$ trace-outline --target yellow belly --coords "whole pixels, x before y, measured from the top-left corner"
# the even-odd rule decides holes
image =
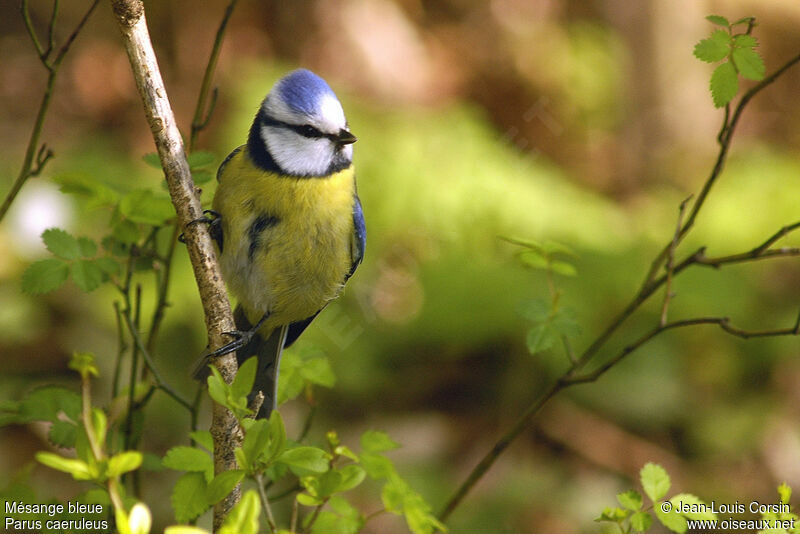
[[[262,333],[310,317],[339,295],[352,262],[351,243],[353,232],[352,212],[355,192],[354,172],[352,167],[323,178],[297,178],[280,176],[259,170],[251,164],[243,147],[223,168],[212,208],[221,215],[224,241],[220,260],[223,276],[230,291],[244,308],[248,318],[253,324],[269,311],[269,317],[262,328]],[[271,222],[255,233],[254,223],[260,217]],[[257,245],[251,245],[255,236]]]

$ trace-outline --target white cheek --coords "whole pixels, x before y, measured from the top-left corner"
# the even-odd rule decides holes
[[[290,130],[265,127],[262,130],[262,136],[266,141],[268,150],[279,167],[292,174],[319,176],[326,174],[333,156],[333,145],[327,138],[306,138]]]

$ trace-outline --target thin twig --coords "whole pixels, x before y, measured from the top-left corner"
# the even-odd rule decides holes
[[[667,282],[668,274],[656,277],[670,252],[690,230],[714,182],[721,172],[732,136],[742,112],[749,100],[787,70],[800,61],[800,53],[745,93],[739,102],[729,124],[726,118],[720,137],[721,148],[713,169],[690,213],[689,217],[680,229],[677,239],[673,238],[653,261],[644,282],[627,306],[612,319],[608,325],[559,379],[530,404],[514,424],[472,470],[464,481],[446,503],[438,517],[443,521],[450,515],[506,448],[527,426],[533,418],[548,401],[562,390],[572,385],[585,382],[584,378],[592,375],[578,375],[579,371],[585,367],[625,321],[662,285]],[[720,265],[753,261],[769,257],[798,255],[799,250],[791,248],[769,249],[776,241],[800,226],[799,222],[781,229],[759,246],[746,253],[713,259],[705,258],[705,246],[685,259],[673,269],[672,277],[692,265]],[[660,325],[640,338],[625,350],[619,360],[663,331],[693,324],[716,324],[730,334],[745,338],[800,334],[800,315],[793,328],[776,330],[748,331],[735,328],[724,318],[699,318]],[[598,368],[601,374],[611,366]]]
[[[254,475],[255,480],[259,493],[262,505],[266,514],[268,525],[270,532],[273,533],[277,531],[277,526],[273,516],[269,500],[266,494],[264,487],[262,474],[257,471]]]
[[[210,55],[201,84],[200,92],[192,121],[189,145],[189,150],[192,151],[194,147],[199,133],[207,125],[215,106],[217,97],[217,91],[213,90],[211,101],[208,107],[208,112],[204,114],[208,94],[216,67],[228,22],[238,1],[239,0],[231,0],[226,9],[217,31]]]
[[[34,29],[28,10],[28,1],[24,0],[21,9],[26,28],[33,42],[40,60],[49,73],[45,89],[28,143],[20,171],[0,207],[0,222],[4,218],[27,179],[42,172],[45,163],[52,157],[52,152],[48,152],[46,156],[39,159],[37,167],[33,168],[34,160],[45,119],[52,97],[59,68],[71,45],[90,17],[100,0],[94,0],[92,4],[59,50],[54,60],[49,62],[50,50],[43,49]],[[53,28],[48,38],[52,43]],[[54,7],[53,23],[54,23],[57,3]],[[42,155],[44,148],[43,144],[38,153]],[[36,171],[32,174],[32,169]]]
[[[669,304],[672,297],[672,282],[674,266],[674,260],[675,250],[678,244],[679,236],[686,207],[691,198],[691,196],[683,200],[679,207],[679,213],[675,230],[672,242],[669,248],[666,264],[666,283],[660,319],[660,324],[663,326],[667,321],[667,316]]]

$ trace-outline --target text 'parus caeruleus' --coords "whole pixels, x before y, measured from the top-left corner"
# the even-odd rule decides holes
[[[222,274],[228,288],[238,301],[235,317],[237,339],[214,354],[220,355],[237,349],[239,364],[255,355],[258,359],[256,380],[251,397],[261,390],[265,397],[259,417],[265,417],[276,407],[278,370],[282,349],[292,344],[324,307],[341,293],[345,284],[362,260],[366,237],[362,208],[357,194],[352,156],[355,137],[350,131],[340,102],[325,80],[306,69],[298,69],[281,78],[263,101],[250,130],[247,143],[237,148],[222,162],[217,175],[219,183],[212,207],[218,218],[211,227],[219,248]]]

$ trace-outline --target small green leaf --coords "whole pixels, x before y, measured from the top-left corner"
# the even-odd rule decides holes
[[[203,474],[198,472],[188,472],[181,476],[174,485],[171,497],[171,502],[175,515],[177,521],[183,523],[189,522],[204,513],[208,507],[206,496],[207,490],[206,480]]]
[[[269,444],[265,456],[265,460],[268,464],[272,462],[285,450],[287,440],[286,433],[282,417],[277,410],[273,410],[269,419]]]
[[[380,454],[365,452],[361,456],[361,464],[369,476],[374,479],[386,479],[396,472],[393,463],[386,457]]]
[[[185,446],[177,446],[168,450],[162,461],[162,465],[167,468],[180,471],[198,472],[205,473],[213,473],[213,461],[207,452],[193,447]]]
[[[756,81],[763,80],[765,73],[765,66],[763,61],[759,54],[751,48],[735,48],[732,54],[732,59],[739,72],[744,78]]]
[[[633,490],[628,491],[617,495],[617,499],[622,506],[627,509],[635,512],[639,510],[642,506],[642,496],[637,491]]]
[[[98,266],[96,262],[89,260],[80,259],[73,262],[70,270],[73,280],[79,288],[86,292],[90,292],[100,286],[104,280],[105,276],[103,270]]]
[[[403,513],[403,507],[409,488],[403,481],[396,477],[391,477],[383,487],[381,494],[381,498],[384,506],[387,511],[397,514]]]
[[[717,67],[714,71],[711,78],[710,87],[714,104],[718,108],[723,107],[731,101],[738,91],[738,80],[736,70],[734,66],[731,62],[724,62]]]
[[[22,276],[22,289],[24,293],[31,295],[38,295],[50,292],[60,287],[67,280],[69,273],[69,265],[61,260],[51,258],[32,263],[24,272]]]
[[[540,270],[549,270],[549,264],[547,258],[537,251],[530,250],[526,250],[519,253],[518,256],[521,262],[526,266]]]
[[[789,504],[791,498],[792,492],[792,488],[784,481],[777,489],[780,499],[781,504]]]
[[[241,468],[245,469],[249,472],[254,472],[258,467],[255,463],[264,451],[269,441],[270,435],[269,421],[265,419],[258,419],[248,428],[241,446],[243,457],[245,460],[245,465],[240,465]],[[255,361],[255,358],[250,359]]]
[[[356,487],[363,481],[366,475],[366,471],[361,467],[354,464],[350,464],[338,470],[341,475],[341,479],[335,491],[338,492],[342,492],[347,491]]]
[[[112,227],[112,236],[119,242],[123,244],[131,244],[137,242],[140,237],[140,232],[138,226],[131,219],[123,218]]]
[[[81,399],[78,393],[60,386],[45,386],[32,390],[19,404],[19,422],[44,421],[57,422],[59,414],[63,412],[70,420],[77,422],[80,416],[81,404]]]
[[[733,38],[734,48],[754,48],[758,46],[758,42],[756,38],[750,35],[744,34],[734,35]]]
[[[312,534],[356,534],[363,528],[364,522],[364,518],[357,508],[353,507],[347,500],[339,496],[333,496],[328,503],[328,509],[322,511],[319,515],[311,530]]]
[[[320,356],[319,357],[309,358],[300,369],[300,375],[310,383],[330,388],[335,385],[336,379],[327,356]]]
[[[255,380],[258,358],[256,357],[250,357],[240,366],[231,385],[231,394],[234,398],[245,397],[249,394],[252,389]]]
[[[53,254],[61,258],[70,260],[80,258],[81,252],[79,243],[77,239],[67,232],[59,228],[49,228],[42,233],[41,237],[47,249]]]
[[[613,522],[618,523],[622,521],[627,518],[630,513],[630,510],[625,510],[621,508],[615,507],[606,507],[598,518],[595,519],[596,522]]]
[[[212,479],[207,488],[207,504],[213,505],[225,498],[242,479],[246,473],[242,470],[232,470],[228,471],[223,471]]]
[[[99,369],[97,366],[94,354],[87,352],[79,352],[75,351],[72,355],[68,364],[69,368],[78,372],[83,377],[93,376],[95,377],[99,376]]]
[[[570,263],[564,261],[558,260],[552,260],[549,267],[551,271],[557,274],[564,276],[568,276],[572,277],[577,275],[577,271],[575,267]]]
[[[326,472],[329,467],[329,459],[325,451],[316,447],[302,446],[286,450],[279,456],[278,461],[288,466],[296,476],[303,476],[311,474],[320,474]]]
[[[748,16],[739,19],[731,24],[731,26],[734,26],[742,24],[749,24],[756,19],[752,16]]]
[[[207,379],[208,391],[212,399],[219,404],[232,410],[232,407],[228,401],[228,392],[230,391],[230,387],[224,380],[215,366],[209,364],[210,373]]]
[[[221,529],[218,534],[258,534],[259,528],[258,518],[261,512],[261,507],[259,497],[255,490],[248,490],[244,495],[241,500],[231,511],[226,518]]]
[[[651,528],[653,520],[651,515],[648,512],[640,511],[633,514],[630,518],[630,522],[632,527],[638,532],[645,532]]]
[[[102,409],[98,408],[92,408],[91,413],[92,427],[94,431],[94,436],[95,442],[101,445],[105,443],[108,425],[107,418]]]
[[[161,170],[162,168],[159,156],[157,152],[150,152],[152,153],[147,153],[142,156],[142,160],[148,165],[154,168]]]
[[[49,441],[54,445],[61,448],[70,448],[74,447],[77,435],[78,427],[75,423],[69,421],[57,420],[51,425],[48,435]]]
[[[652,463],[648,463],[640,470],[640,481],[645,492],[653,503],[661,500],[669,490],[671,483],[669,475],[660,465]]]
[[[373,430],[367,430],[360,438],[361,449],[366,452],[377,453],[393,450],[399,448],[400,445],[392,440],[385,432]]]
[[[663,511],[660,503],[655,503],[654,509],[657,519],[667,528],[673,532],[682,534],[688,531],[688,525],[686,519],[681,515],[672,510],[667,512]]]
[[[120,213],[129,219],[134,222],[142,223],[154,226],[160,226],[167,220],[172,218],[175,214],[173,207],[167,195],[161,193],[157,194],[149,189],[138,189],[130,192],[123,197],[119,205]]]
[[[97,253],[98,247],[96,242],[89,238],[84,236],[82,236],[77,238],[79,248],[81,257],[88,258],[94,257]]]
[[[709,15],[704,18],[714,24],[725,27],[729,27],[730,23],[726,17],[718,15]]]
[[[717,30],[712,33],[711,37],[699,41],[695,46],[693,53],[696,57],[702,61],[712,63],[722,60],[730,53],[730,47],[732,39],[728,32],[721,30]]]
[[[190,432],[190,436],[193,441],[205,448],[208,452],[213,452],[214,446],[213,438],[210,431],[200,430]]]
[[[107,473],[109,477],[117,477],[123,474],[137,469],[141,466],[143,459],[142,453],[138,451],[124,451],[113,456],[109,460],[108,469]]]
[[[521,314],[526,318],[534,322],[539,323],[547,321],[549,319],[552,309],[550,302],[543,299],[538,298],[536,299],[532,299],[524,303],[521,308]]]
[[[542,323],[535,326],[529,330],[526,338],[527,348],[531,354],[536,354],[552,347],[556,341],[556,337],[551,326],[547,323]]]
[[[216,157],[214,153],[206,151],[196,151],[189,154],[187,158],[189,165],[193,172],[194,170],[212,165],[215,161]]]
[[[56,454],[47,452],[36,452],[35,457],[40,463],[53,469],[71,474],[77,480],[91,480],[93,477],[88,464],[82,460],[76,459],[65,458]]]

